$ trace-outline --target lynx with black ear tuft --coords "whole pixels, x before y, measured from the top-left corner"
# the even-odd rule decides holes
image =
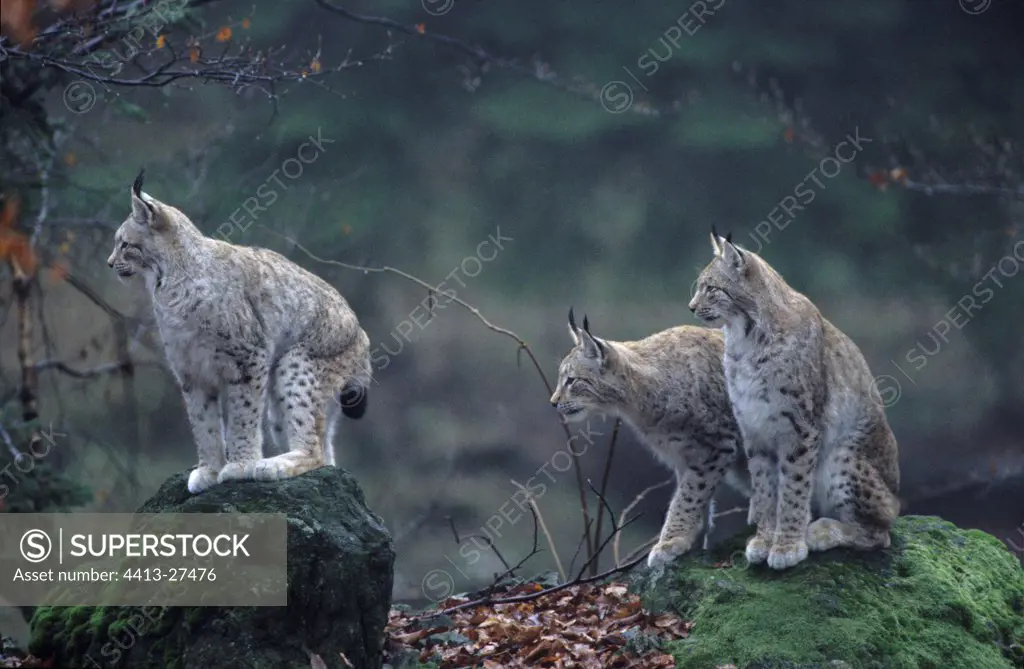
[[[900,509],[898,447],[881,404],[875,398],[874,378],[858,346],[827,320],[807,297],[793,289],[761,256],[717,236],[712,242],[719,252],[700,274],[690,308],[704,323],[722,326],[726,338],[724,366],[729,397],[747,449],[753,488],[748,521],[757,525],[756,534],[747,542],[746,557],[750,563],[766,562],[774,569],[786,569],[804,560],[810,551],[823,551],[842,546],[868,550],[890,546],[889,528]],[[820,518],[812,519],[812,495]]]
[[[699,534],[715,488],[724,477],[743,493],[745,466],[742,462],[740,435],[728,402],[722,368],[723,338],[717,330],[685,326],[673,328],[638,341],[622,342],[599,339],[589,331],[589,319],[580,331],[570,310],[570,332],[576,345],[561,362],[556,388],[550,400],[566,421],[577,421],[596,414],[608,414],[622,418],[657,457],[675,472],[678,486],[670,504],[658,542],[648,558],[648,565],[659,566],[690,550]]]
[[[145,172],[145,168],[143,166],[138,174],[133,184],[133,191],[136,197],[141,197],[142,192],[141,190],[143,185]]]
[[[574,311],[572,307],[570,307],[568,315],[568,323],[570,335],[572,336],[575,345],[578,345],[580,341],[579,334],[579,329],[575,322]]]
[[[334,464],[333,433],[340,414],[359,419],[366,411],[370,372],[369,340],[345,299],[332,286],[273,251],[237,246],[204,236],[183,212],[142,192],[144,174],[141,170],[131,188],[132,213],[115,233],[115,248],[107,262],[122,279],[139,275],[146,281],[167,360],[180,386],[198,452],[198,465],[189,475],[188,490],[195,494],[224,481],[240,479],[273,480],[293,477],[319,467]],[[265,414],[283,454],[264,458],[262,421]]]

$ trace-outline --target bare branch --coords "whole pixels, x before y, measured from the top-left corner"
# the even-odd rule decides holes
[[[314,254],[296,240],[278,232],[262,224],[257,224],[270,233],[286,241],[293,247],[301,251],[311,259],[322,264],[332,265],[368,274],[373,273],[392,273],[436,293],[450,294],[441,290],[439,286],[432,285],[404,271],[388,266],[374,267],[364,266],[320,258]],[[451,295],[451,302],[459,305],[471,313],[486,327],[492,331],[513,339],[519,345],[517,351],[524,351],[527,355],[538,373],[549,395],[553,393],[553,389],[544,371],[529,345],[513,331],[494,325],[475,307],[455,295]],[[573,459],[587,544],[587,557],[593,557],[594,543],[591,537],[589,509],[587,502],[579,456],[573,448],[568,449]],[[568,424],[563,417],[559,416],[559,421],[568,442],[573,438]]]
[[[553,540],[534,497],[525,487],[514,480],[510,480],[526,497],[530,504],[530,507],[533,512],[535,520],[540,527],[544,534],[554,559],[561,578],[566,579],[566,574],[562,566],[561,561]]]
[[[614,457],[615,448],[621,424],[621,419],[617,418],[615,422],[610,440],[608,453],[606,459],[602,479],[600,492],[594,491],[608,509],[613,528],[615,527],[615,518],[605,500],[605,495],[609,481],[612,461]],[[595,535],[595,541],[601,541],[603,515],[598,513]],[[592,571],[596,574],[598,567],[598,561],[595,561]],[[617,531],[613,529],[613,534]]]
[[[620,527],[624,523],[626,517],[647,495],[656,490],[666,486],[674,482],[674,478],[670,478],[666,480],[648,487],[639,493],[634,499],[623,511],[620,515],[619,522]],[[620,555],[620,544],[619,539],[621,532],[615,535],[616,537],[613,547],[613,552],[616,565],[621,564]]]
[[[118,362],[108,363],[84,370],[76,370],[65,363],[57,360],[47,360],[35,363],[34,367],[36,371],[41,371],[53,369],[75,378],[84,379],[126,372],[136,367],[145,366],[152,366],[162,369],[163,367],[160,363],[153,361],[139,361],[125,360]]]

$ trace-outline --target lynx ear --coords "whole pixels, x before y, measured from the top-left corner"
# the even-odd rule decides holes
[[[722,245],[722,253],[721,257],[729,267],[737,271],[743,270],[746,265],[746,258],[744,252],[730,241],[725,241]]]
[[[589,322],[585,315],[584,320],[584,329],[577,332],[583,348],[584,357],[595,360],[603,364],[607,358],[608,354],[608,350],[607,345],[598,338],[592,335],[589,330]]]
[[[729,231],[724,238],[717,233],[716,227],[712,224],[711,233],[711,239],[714,255],[719,258],[722,255],[723,249],[726,243],[731,243],[732,235]]]
[[[153,200],[150,196],[142,192],[142,188],[144,180],[145,168],[141,169],[132,186],[131,191],[132,209],[133,217],[141,224],[156,230],[161,229],[165,227],[166,222],[157,210],[152,204]]]
[[[576,324],[574,316],[574,311],[572,307],[570,307],[568,318],[569,331],[575,345],[579,345],[580,341],[579,333],[579,329]]]

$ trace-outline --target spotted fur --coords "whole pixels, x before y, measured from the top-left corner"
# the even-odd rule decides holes
[[[729,405],[722,366],[723,338],[718,330],[689,326],[675,327],[637,341],[616,342],[592,336],[586,318],[582,329],[577,327],[571,310],[568,327],[575,345],[560,364],[557,387],[550,401],[567,421],[578,421],[590,414],[604,414],[621,418],[659,459],[675,473],[677,484],[657,543],[647,559],[650,566],[662,565],[689,550],[700,532],[716,488],[723,478],[733,487],[749,496],[740,433]]]
[[[238,246],[204,236],[183,212],[142,192],[142,173],[131,191],[132,212],[116,232],[114,249],[107,262],[122,279],[140,276],[148,289],[167,359],[180,387],[198,451],[198,466],[189,475],[188,490],[195,494],[228,479],[274,480],[293,477],[334,461],[333,434],[339,412],[356,418],[364,412],[370,371],[369,340],[344,298],[331,286],[274,251]],[[285,453],[264,459],[262,421],[265,417]]]
[[[744,439],[753,489],[748,520],[758,527],[747,545],[747,558],[782,570],[805,560],[808,550],[823,551],[839,546],[867,549],[889,546],[891,521],[899,514],[898,444],[887,422],[869,367],[858,347],[823,316],[808,298],[791,288],[763,258],[712,233],[714,258],[699,276],[696,293],[688,306],[703,322],[722,327],[725,337],[724,369],[729,396]]]

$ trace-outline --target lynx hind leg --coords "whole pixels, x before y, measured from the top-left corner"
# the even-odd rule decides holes
[[[283,415],[284,428],[288,449],[285,453],[258,461],[254,467],[254,478],[261,480],[278,480],[298,476],[326,464],[325,443],[328,411],[342,377],[331,360],[313,359],[301,347],[289,351],[282,357],[276,368],[274,381],[278,403],[277,407]]]
[[[858,458],[848,449],[841,449],[830,455],[820,475],[823,501],[823,516],[809,525],[807,533],[807,547],[813,551],[825,551],[839,546],[866,550],[889,547],[891,541],[889,529],[899,510],[899,501],[872,464],[862,457]]]

